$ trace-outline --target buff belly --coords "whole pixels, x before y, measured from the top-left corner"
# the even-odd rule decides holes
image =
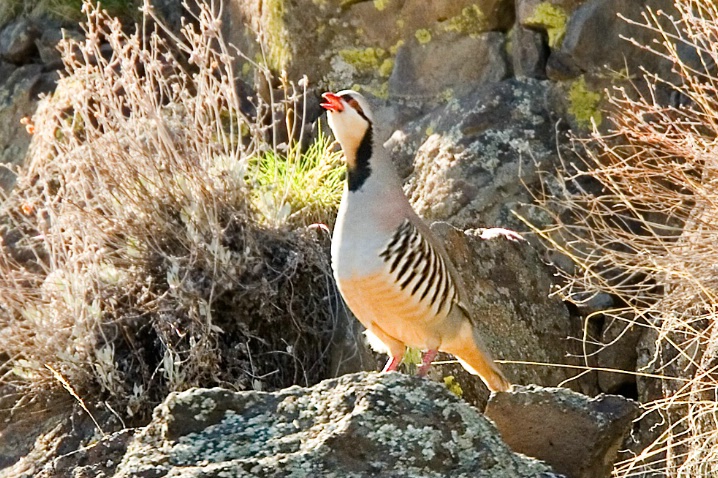
[[[339,288],[349,308],[363,325],[380,339],[382,335],[386,335],[407,346],[425,350],[440,348],[447,330],[443,322],[446,318],[446,313],[438,315],[416,296],[411,296],[407,289],[403,290],[394,282],[386,281],[387,274],[377,274],[358,278],[338,280]]]

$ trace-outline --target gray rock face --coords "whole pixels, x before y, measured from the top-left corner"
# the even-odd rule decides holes
[[[34,478],[65,478],[69,477],[76,478],[102,478],[113,476],[116,467],[126,451],[129,442],[136,430],[130,429],[126,429],[106,436],[89,446],[81,448],[73,452],[59,456],[43,467],[41,471],[34,476]]]
[[[639,408],[635,402],[616,395],[602,395],[592,398],[565,389],[530,386],[526,387],[514,387],[513,391],[491,395],[485,414],[495,422],[504,440],[516,451],[542,459],[553,466],[555,470],[571,478],[610,478],[617,452],[638,413]]]
[[[580,330],[580,324],[572,321],[563,303],[557,297],[551,297],[551,276],[548,269],[541,261],[538,255],[526,241],[515,242],[500,236],[484,240],[482,230],[459,231],[444,223],[436,223],[431,227],[443,241],[465,283],[469,299],[469,309],[482,326],[482,335],[494,358],[556,365],[547,367],[506,364],[501,365],[509,380],[518,384],[541,384],[547,386],[555,386],[577,375],[577,371],[560,367],[562,363],[580,365],[578,360],[567,355],[579,356],[580,348],[575,342],[568,340],[568,336],[575,336]],[[587,393],[595,393],[592,377],[569,380],[567,385]],[[460,381],[464,389],[472,386],[472,378]],[[479,382],[474,376],[473,383]]]
[[[437,35],[425,45],[415,39],[404,44],[397,52],[395,65],[389,81],[389,94],[400,101],[407,98],[429,104],[456,96],[462,96],[478,85],[500,81],[507,76],[508,70],[505,54],[505,36],[497,31],[470,36],[458,36],[454,34]],[[445,53],[451,51],[450,56]],[[445,74],[450,71],[450,75]]]
[[[13,63],[20,64],[29,62],[32,56],[36,54],[35,40],[39,37],[40,31],[33,25],[31,21],[25,18],[19,18],[6,25],[0,32],[0,59]]]
[[[519,78],[524,77],[542,79],[546,77],[546,63],[549,53],[549,48],[545,41],[542,33],[517,25],[514,32],[512,51],[512,63],[514,75]]]
[[[510,213],[520,201],[530,202],[530,196],[522,182],[530,184],[538,180],[536,169],[539,165],[547,166],[557,159],[554,140],[554,126],[549,108],[545,101],[549,88],[549,83],[532,80],[511,80],[479,88],[468,95],[449,101],[445,106],[418,120],[410,123],[388,141],[387,145],[401,172],[414,171],[408,182],[407,192],[418,213],[429,220],[443,220],[461,228],[487,226],[520,227],[520,222]]]
[[[646,45],[656,38],[656,34],[648,29],[634,26],[619,17],[619,15],[635,21],[642,21],[641,14],[647,5],[656,10],[671,11],[673,4],[673,0],[653,0],[649,2],[627,2],[623,0],[591,0],[576,9],[566,25],[566,33],[560,49],[560,58],[562,63],[568,63],[570,68],[576,68],[580,71],[593,73],[606,72],[606,67],[614,71],[620,71],[626,68],[628,58],[633,69],[628,73],[637,74],[639,66],[656,73],[669,74],[671,65],[659,56],[637,47],[621,37],[634,38],[640,43]]]
[[[21,164],[30,143],[31,136],[20,122],[22,118],[34,114],[38,100],[38,94],[54,87],[55,73],[44,73],[42,65],[32,64],[16,68],[12,65],[0,63],[0,118],[0,189],[6,190],[14,184],[15,174],[7,167]]]
[[[276,393],[248,392],[235,393],[221,389],[195,389],[170,395],[155,411],[153,421],[136,435],[118,469],[115,478],[144,477],[195,477],[199,476],[268,477],[308,476],[337,477],[475,477],[510,478],[555,476],[546,465],[513,452],[501,441],[494,426],[476,410],[456,398],[441,385],[397,373],[381,374],[361,373],[325,381],[311,388],[292,387]]]

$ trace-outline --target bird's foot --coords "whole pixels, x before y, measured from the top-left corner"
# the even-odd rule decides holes
[[[438,350],[429,350],[422,356],[422,365],[419,367],[417,375],[421,377],[426,376],[434,358],[435,358],[438,353]]]
[[[393,357],[391,355],[389,359],[382,370],[382,372],[396,371],[398,366],[399,365],[401,361],[401,357]]]

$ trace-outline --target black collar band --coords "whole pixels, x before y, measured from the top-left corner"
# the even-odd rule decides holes
[[[352,166],[348,165],[347,174],[348,187],[349,191],[358,191],[362,186],[371,173],[370,159],[373,153],[373,130],[370,124],[357,149],[355,159]]]

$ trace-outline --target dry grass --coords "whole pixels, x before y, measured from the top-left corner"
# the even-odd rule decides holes
[[[288,219],[265,205],[260,209],[252,199],[266,196],[267,185],[253,166],[282,147],[274,142],[280,129],[293,138],[302,126],[291,121],[306,92],[283,80],[282,101],[263,101],[258,94],[248,99],[238,97],[235,61],[249,62],[221,40],[217,7],[200,2],[195,19],[187,23],[179,39],[161,27],[146,5],[146,18],[138,34],[125,34],[120,23],[86,3],[86,41],[63,43],[66,71],[55,94],[44,102],[28,127],[34,136],[27,166],[19,174],[17,186],[0,207],[0,340],[4,344],[0,377],[4,392],[16,394],[17,404],[43,398],[67,385],[93,410],[106,408],[128,423],[140,423],[167,392],[191,387],[220,385],[235,389],[271,389],[296,384],[313,384],[327,375],[326,357],[334,319],[332,283],[326,253],[328,237],[322,230],[306,226],[313,221],[332,221],[332,210],[296,207]],[[293,140],[283,149],[302,159]],[[303,193],[311,198],[317,183],[309,181]],[[270,77],[265,67],[250,62],[260,76]],[[314,156],[329,155],[326,140]],[[274,186],[277,191],[286,191],[283,177]],[[269,203],[284,204],[281,197]]]
[[[644,430],[654,426],[653,442],[635,456],[617,465],[615,476],[716,476],[718,472],[718,404],[715,397],[718,392],[718,336],[716,325],[718,316],[718,121],[718,6],[706,0],[677,0],[680,17],[668,20],[660,13],[647,13],[644,26],[657,32],[664,41],[647,47],[672,62],[680,79],[676,84],[650,75],[648,85],[638,85],[641,92],[618,90],[613,93],[613,128],[609,134],[594,133],[589,140],[576,142],[576,162],[565,162],[563,176],[553,183],[554,198],[547,195],[543,202],[557,227],[541,231],[541,236],[553,247],[571,258],[577,266],[576,274],[568,275],[561,295],[573,301],[606,291],[615,298],[616,308],[600,312],[610,321],[634,324],[645,329],[644,342],[649,349],[638,371],[662,375],[664,379],[639,378],[639,393],[646,402],[641,424]],[[607,346],[586,334],[587,351],[594,345]]]

